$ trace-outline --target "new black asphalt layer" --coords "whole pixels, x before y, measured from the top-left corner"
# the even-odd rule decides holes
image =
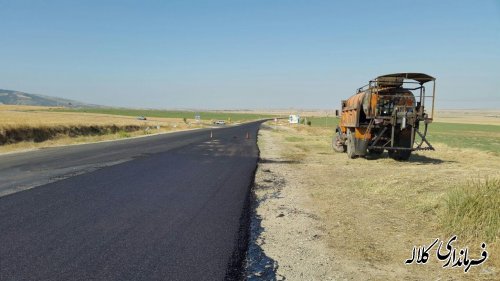
[[[188,132],[176,135],[166,135],[127,142],[99,144],[87,147],[72,148],[65,152],[54,148],[53,153],[31,152],[32,157],[17,157],[11,166],[0,156],[0,175],[3,169],[13,172],[12,165],[19,171],[74,165],[80,157],[86,165],[90,158],[105,162],[112,162],[121,159],[113,152],[115,148],[133,159],[122,163],[101,168],[30,189],[0,197],[0,280],[222,280],[236,277],[242,256],[238,253],[243,247],[246,226],[242,224],[258,157],[256,138],[260,122],[215,130],[211,140],[208,130]],[[179,143],[172,146],[169,140]],[[132,151],[142,151],[136,156]]]
[[[17,192],[26,189],[56,181],[61,179],[127,161],[150,154],[158,153],[184,146],[191,143],[203,141],[208,138],[211,130],[215,132],[227,130],[231,128],[221,128],[217,129],[206,129],[178,132],[166,134],[108,142],[50,148],[22,153],[0,155],[0,196]]]

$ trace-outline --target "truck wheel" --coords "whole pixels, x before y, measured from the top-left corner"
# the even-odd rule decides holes
[[[348,131],[346,143],[347,147],[347,156],[351,159],[355,158],[356,156],[355,152],[354,135],[349,132],[351,131]]]
[[[411,151],[409,150],[389,150],[388,153],[391,158],[395,160],[402,161],[406,161],[410,158],[411,154]]]
[[[333,138],[332,141],[332,147],[334,151],[342,153],[346,151],[346,146],[344,145],[339,132],[337,132]]]
[[[380,155],[382,154],[384,150],[382,149],[368,149],[368,154],[373,155]]]
[[[396,143],[397,146],[402,147],[408,148],[412,148],[411,137],[410,133],[412,129],[408,128],[404,130],[401,130],[397,136]],[[409,159],[411,155],[412,150],[390,150],[389,152],[389,156],[395,160],[401,161],[405,161]]]

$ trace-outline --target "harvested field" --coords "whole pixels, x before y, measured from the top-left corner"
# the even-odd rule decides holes
[[[455,123],[478,124],[500,125],[500,110],[474,110],[468,109],[470,110],[439,110],[436,112],[436,116],[435,120],[438,122]]]
[[[155,117],[137,121],[136,117],[90,113],[48,111],[46,107],[0,105],[0,153],[33,149],[43,147],[108,140],[179,130],[206,126],[207,122],[194,123],[178,118],[163,118]]]
[[[500,156],[492,151],[450,146],[441,142],[432,142],[437,150],[415,153],[408,162],[400,162],[389,159],[385,152],[380,158],[368,159],[361,158],[350,160],[345,154],[335,153],[330,149],[331,128],[269,124],[260,131],[259,144],[262,160],[257,171],[254,191],[256,195],[256,219],[259,231],[253,231],[254,248],[261,249],[261,259],[266,259],[270,265],[266,270],[250,266],[249,276],[274,276],[278,279],[295,280],[498,280],[500,272],[500,254],[499,235],[500,207],[497,203],[500,196]],[[444,262],[436,260],[435,248],[431,250],[428,264],[405,265],[405,260],[411,258],[413,246],[430,245],[436,237],[446,242],[455,234],[459,236],[455,248],[469,247],[469,258],[479,259],[481,252],[481,242],[486,242],[489,258],[484,264],[472,268],[465,274],[463,268],[443,268]],[[258,264],[259,257],[250,257],[249,265]],[[500,140],[498,133],[489,136],[496,141]]]

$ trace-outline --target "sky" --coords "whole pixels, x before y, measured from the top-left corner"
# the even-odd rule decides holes
[[[436,105],[437,109],[480,108],[500,109],[500,0],[484,1],[415,1],[399,0],[393,1],[237,0],[93,1],[50,1],[0,0],[0,88],[72,99],[88,103],[112,106],[151,108],[242,109],[333,109],[371,79],[384,74],[402,72],[422,72],[436,77]]]

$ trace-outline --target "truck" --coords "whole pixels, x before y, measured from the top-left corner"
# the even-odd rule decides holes
[[[380,155],[386,150],[390,158],[403,161],[409,159],[412,151],[425,150],[435,150],[426,138],[428,126],[433,121],[434,113],[435,89],[435,77],[422,73],[396,73],[379,76],[357,90],[355,94],[348,99],[341,101],[341,110],[336,110],[336,114],[340,119],[339,124],[336,128],[332,141],[332,148],[338,152],[346,152],[349,158],[363,157],[369,155]],[[426,93],[426,83],[432,83],[432,93]]]

